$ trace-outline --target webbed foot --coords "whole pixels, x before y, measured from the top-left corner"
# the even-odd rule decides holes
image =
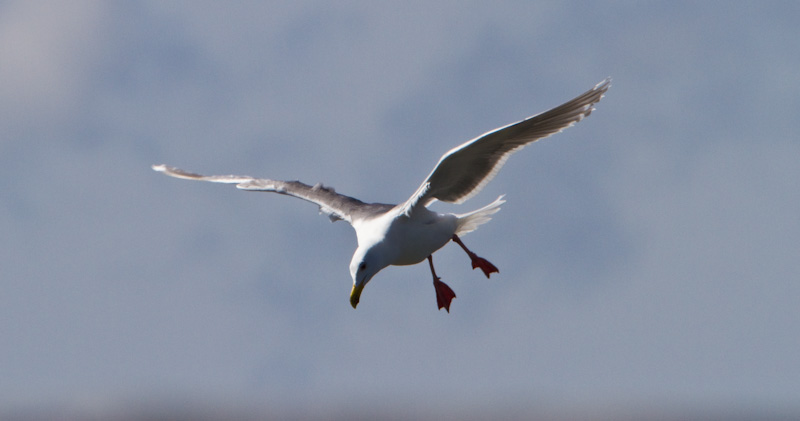
[[[434,278],[433,284],[436,291],[436,295],[438,308],[440,310],[444,307],[449,314],[449,309],[452,299],[457,297],[452,289],[438,278]]]

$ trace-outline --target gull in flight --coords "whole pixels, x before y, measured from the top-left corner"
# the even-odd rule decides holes
[[[358,246],[349,265],[353,284],[350,296],[351,307],[356,308],[364,288],[379,271],[390,265],[414,265],[427,259],[432,273],[438,308],[449,310],[452,299],[456,297],[452,289],[437,276],[433,265],[432,254],[452,240],[464,250],[471,260],[472,268],[480,268],[487,277],[499,271],[493,264],[469,250],[459,237],[474,230],[481,224],[486,223],[504,201],[502,196],[483,208],[462,214],[432,212],[427,207],[437,200],[459,204],[474,196],[494,177],[511,154],[528,144],[559,132],[588,116],[609,88],[611,80],[607,78],[588,91],[561,105],[523,120],[488,132],[445,153],[431,172],[409,199],[397,205],[364,202],[338,193],[332,188],[317,184],[312,186],[296,181],[283,181],[234,175],[206,176],[163,165],[151,166],[154,170],[176,178],[233,184],[241,190],[278,193],[299,198],[316,204],[332,221],[343,220],[349,222],[356,232]]]

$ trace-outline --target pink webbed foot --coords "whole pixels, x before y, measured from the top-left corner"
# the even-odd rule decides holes
[[[437,303],[439,311],[444,307],[449,314],[449,309],[452,299],[456,298],[456,294],[454,292],[448,285],[441,281],[435,272],[432,259],[432,256],[428,256],[428,260],[433,278],[433,283],[436,293]]]
[[[478,256],[467,248],[457,235],[452,236],[452,240],[458,244],[468,255],[470,257],[473,270],[476,268],[480,268],[489,279],[491,273],[499,273],[499,269],[487,260]]]
[[[499,273],[499,269],[487,260],[471,253],[470,257],[472,262],[472,266],[473,270],[476,268],[480,268],[488,279],[491,273]]]
[[[449,314],[449,309],[452,299],[457,297],[452,289],[445,283],[440,281],[439,278],[434,278],[434,287],[436,291],[436,295],[438,308],[440,310],[444,307]]]

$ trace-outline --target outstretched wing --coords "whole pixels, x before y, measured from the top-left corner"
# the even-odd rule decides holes
[[[354,220],[364,219],[376,216],[391,209],[394,205],[378,204],[368,204],[354,198],[336,193],[334,189],[320,184],[312,186],[296,181],[284,181],[256,178],[248,176],[226,175],[206,176],[189,172],[173,167],[162,165],[153,165],[152,169],[170,176],[178,178],[230,184],[235,184],[238,189],[252,191],[273,192],[299,198],[318,205],[321,213],[327,214],[332,221],[344,220],[352,224]]]
[[[430,174],[404,206],[407,211],[418,204],[425,206],[437,200],[454,203],[462,203],[480,191],[497,173],[511,154],[528,144],[559,132],[582,120],[594,110],[593,105],[599,101],[610,87],[611,79],[607,78],[585,93],[559,106],[521,121],[488,132],[449,151],[443,156]]]

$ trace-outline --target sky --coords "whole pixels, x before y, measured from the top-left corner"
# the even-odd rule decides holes
[[[791,419],[800,412],[800,136],[800,31],[798,2],[642,2],[414,1],[390,2],[293,0],[264,2],[30,2],[0,1],[0,349],[0,414],[49,417],[53,412],[81,417],[184,413],[224,419],[232,413],[316,419],[372,415],[456,419],[502,414],[511,417],[614,419],[647,415]],[[311,204],[281,196],[239,191],[231,186],[176,180],[151,171],[150,165],[164,163],[207,174],[240,174],[324,184],[367,202],[405,202],[445,151],[482,133],[551,108],[587,90],[610,75],[614,84],[589,119],[515,154],[482,192],[463,205],[434,204],[436,211],[464,213],[506,194],[507,202],[493,220],[462,240],[501,269],[488,281],[453,244],[435,253],[436,272],[457,294],[449,313],[438,310],[427,264],[386,268],[365,289],[357,311],[349,306],[349,262],[356,245],[354,232],[345,222],[332,223]]]

